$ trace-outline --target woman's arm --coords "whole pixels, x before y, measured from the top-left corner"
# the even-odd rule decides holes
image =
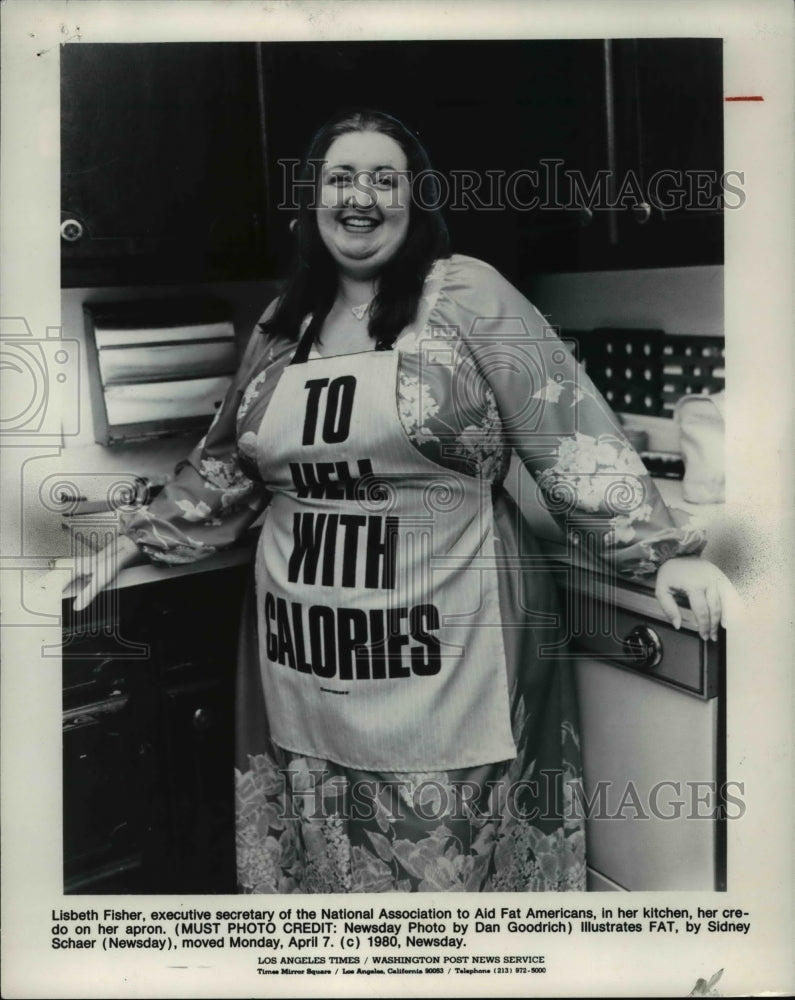
[[[125,535],[117,535],[114,541],[100,550],[77,556],[70,564],[71,576],[64,590],[64,597],[74,597],[73,607],[75,611],[80,611],[87,607],[101,591],[111,584],[120,571],[128,567],[145,562],[146,558],[136,544]]]
[[[234,380],[209,430],[186,459],[177,466],[174,477],[149,504],[122,518],[121,531],[114,543],[100,551],[79,557],[73,569],[69,589],[75,595],[74,610],[82,610],[127,566],[148,561],[168,565],[193,562],[234,544],[254,522],[269,501],[269,495],[260,480],[242,463],[237,443],[237,414],[250,379],[265,365],[266,338],[255,328]]]
[[[538,485],[545,504],[565,529],[587,534],[593,551],[619,574],[631,579],[647,579],[657,574],[656,595],[665,612],[677,628],[682,619],[674,595],[686,594],[703,638],[715,638],[732,590],[730,582],[716,566],[698,557],[707,542],[705,532],[674,516],[665,504],[651,476],[627,440],[618,421],[597,389],[540,313],[498,273],[484,265],[472,264],[471,288],[457,291],[462,336],[470,350],[473,364],[492,389],[510,443]]]

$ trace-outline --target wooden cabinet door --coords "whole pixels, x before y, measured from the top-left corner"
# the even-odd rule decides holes
[[[260,276],[264,265],[265,184],[256,52],[253,43],[202,43],[83,44],[63,46],[61,57],[62,156],[62,260],[64,285],[146,283]]]
[[[722,88],[720,39],[532,40],[309,43],[262,43],[270,173],[280,197],[293,170],[279,161],[300,159],[314,131],[334,112],[355,103],[388,111],[417,132],[442,180],[445,212],[454,251],[484,258],[514,281],[524,281],[530,273],[717,263],[722,262],[722,220],[719,202],[689,197],[697,175],[719,177],[722,170]],[[637,178],[638,202],[648,201],[648,185],[662,169],[681,176],[687,197],[678,197],[666,177],[657,182],[658,201],[675,206],[664,211],[655,204],[647,222],[642,209],[632,210],[633,178]],[[273,221],[281,263],[290,255],[289,211],[282,211]]]
[[[118,590],[115,605],[119,619],[103,623],[103,635],[88,635],[92,620],[91,608],[76,615],[64,604],[71,642],[65,641],[63,746],[64,892],[235,892],[234,824],[234,681],[238,627],[247,567],[239,566]],[[145,644],[138,660],[108,652],[111,632]]]
[[[454,252],[472,255],[490,262],[511,279],[519,281],[530,269],[556,270],[578,266],[582,214],[556,202],[547,182],[548,161],[559,161],[565,168],[591,175],[605,160],[602,42],[598,41],[481,40],[459,41],[268,43],[262,45],[269,166],[274,194],[289,203],[289,181],[295,169],[292,164],[303,156],[313,133],[332,115],[350,105],[365,105],[393,114],[420,137],[442,186],[443,208]],[[288,225],[294,212],[280,211],[273,220],[279,262],[286,265],[292,248]]]
[[[619,185],[633,172],[649,208],[617,210],[618,240],[610,249],[610,259],[622,266],[685,266],[723,263],[723,117],[722,40],[718,38],[655,39],[616,40],[612,43],[616,109],[616,162]]]
[[[521,271],[576,271],[721,264],[723,260],[723,220],[722,216],[723,134],[722,58],[721,39],[624,39],[585,43],[559,42],[558,64],[568,68],[570,74],[562,80],[551,70],[537,84],[542,113],[527,121],[559,159],[560,180],[553,189],[569,200],[569,212],[542,211],[528,216],[522,247]],[[579,200],[584,210],[578,214],[574,204]]]
[[[166,775],[168,843],[163,859],[167,862],[162,872],[162,891],[207,893],[235,891],[233,731],[233,663],[230,658],[229,670],[214,677],[202,677],[167,685],[162,694],[162,733]]]
[[[63,603],[64,636],[62,646],[63,708],[62,746],[64,892],[85,894],[148,891],[152,853],[157,853],[157,824],[152,808],[160,781],[160,763],[156,754],[157,722],[154,661],[141,640],[147,638],[138,612],[143,609],[130,591],[131,600],[116,602],[111,614],[98,605],[74,614],[69,600]]]
[[[162,892],[235,892],[234,817],[234,689],[238,631],[247,567],[239,567],[194,575],[150,587],[152,648],[157,662],[158,739],[157,748],[162,779],[158,792],[158,812],[163,835],[155,877]]]
[[[144,876],[148,816],[145,807],[152,790],[147,755],[148,740],[141,732],[141,719],[123,694],[65,714],[63,733],[63,775],[66,797],[63,814],[64,881],[66,893],[134,892]]]

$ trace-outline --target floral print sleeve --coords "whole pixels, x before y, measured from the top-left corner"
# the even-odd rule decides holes
[[[707,542],[703,529],[689,525],[689,515],[669,511],[647,470],[627,440],[615,415],[562,341],[540,313],[494,269],[478,260],[453,257],[435,307],[437,321],[457,326],[471,356],[458,377],[473,384],[484,381],[494,396],[507,440],[535,480],[544,503],[573,539],[589,538],[587,549],[604,565],[607,561],[622,576],[641,579],[654,574],[661,563],[674,556],[699,554]],[[458,397],[467,398],[473,391],[462,384]]]
[[[254,522],[267,504],[269,495],[257,475],[255,465],[238,449],[237,425],[240,408],[245,407],[252,378],[267,365],[269,348],[267,339],[257,328],[252,336],[236,376],[207,433],[184,461],[176,467],[174,477],[150,504],[126,518],[123,530],[153,562],[170,565],[194,562],[234,544]]]

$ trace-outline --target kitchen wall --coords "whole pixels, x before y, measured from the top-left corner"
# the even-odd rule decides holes
[[[723,297],[723,266],[694,266],[668,269],[648,268],[625,271],[599,271],[541,275],[529,281],[523,290],[553,325],[571,329],[586,330],[601,326],[659,328],[670,334],[724,336]]]
[[[723,335],[723,268],[718,266],[549,274],[530,279],[522,289],[555,326],[585,331],[602,326],[636,326],[661,328],[670,334]],[[259,315],[275,293],[275,283],[249,281],[187,286],[76,288],[64,289],[61,297],[63,337],[80,342],[81,386],[87,387],[87,372],[82,305],[92,302],[140,301],[194,295],[210,295],[232,304],[238,349],[242,348]],[[94,443],[90,403],[87,391],[80,392],[80,433],[64,439],[64,447],[75,459],[94,469],[118,468],[119,449],[108,449]],[[167,440],[124,448],[126,458],[134,453],[153,468],[161,469],[164,455],[178,454],[185,442]]]

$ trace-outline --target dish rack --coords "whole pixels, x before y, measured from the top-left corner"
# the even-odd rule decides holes
[[[684,395],[717,393],[725,388],[725,346],[723,337],[668,334],[658,329],[631,329],[600,327],[589,331],[565,330],[562,335],[566,341],[575,343],[575,353],[589,376],[614,410],[621,412],[671,418],[676,402]]]

